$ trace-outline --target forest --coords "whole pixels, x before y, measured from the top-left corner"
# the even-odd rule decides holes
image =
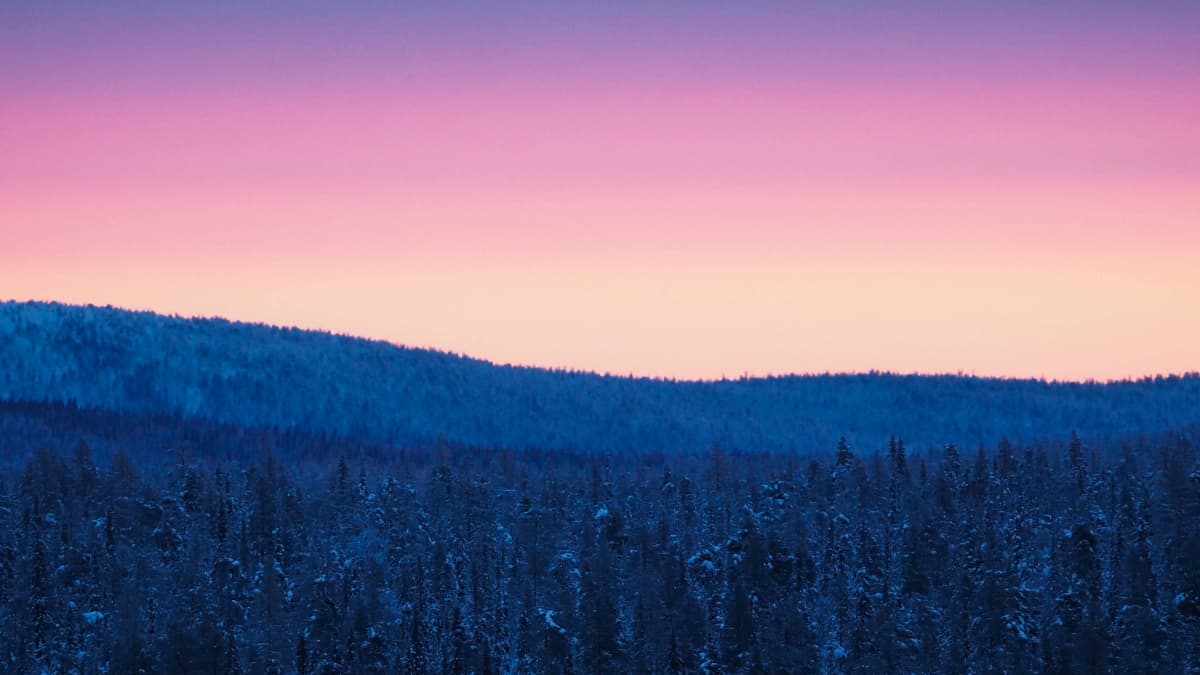
[[[911,452],[899,437],[876,447],[839,442],[806,454],[746,451],[714,445],[691,452],[606,454],[457,445],[448,441],[401,446],[275,428],[230,425],[177,415],[103,411],[59,403],[4,402],[0,412],[0,670],[16,673],[1187,673],[1200,671],[1200,430],[1195,426],[1114,440],[1062,431],[1056,438],[1026,445],[1001,437],[980,445]]]
[[[0,301],[0,401],[56,401],[118,412],[170,413],[247,427],[275,427],[409,447],[444,440],[454,444],[494,448],[564,450],[585,453],[659,452],[690,453],[718,444],[729,449],[804,455],[829,451],[843,435],[855,447],[884,447],[892,435],[903,436],[911,449],[934,453],[949,442],[966,447],[995,444],[1002,436],[1024,445],[1060,438],[1064,432],[1112,440],[1173,430],[1200,421],[1200,373],[1104,383],[876,373],[787,376],[690,382],[498,365],[458,355],[324,333],[212,319],[189,319],[100,307]],[[881,339],[887,341],[888,326],[880,326]]]

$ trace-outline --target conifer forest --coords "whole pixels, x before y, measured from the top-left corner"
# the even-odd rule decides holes
[[[994,446],[911,455],[900,438],[877,450],[840,445],[810,457],[736,452],[714,447],[690,455],[634,454],[619,457],[442,446],[401,450],[312,436],[207,424],[175,418],[105,414],[46,404],[3,404],[0,416],[5,462],[0,478],[0,655],[6,672],[369,673],[931,673],[1188,673],[1200,664],[1200,482],[1195,431],[1094,446],[1068,431],[1058,442],[1021,447],[1000,439]]]
[[[0,671],[15,673],[300,673],[1200,673],[1200,437],[1195,376],[1104,385],[883,376],[691,384],[515,370],[322,335],[59,307],[7,305],[0,417]],[[364,411],[341,365],[363,358],[393,374],[402,366],[427,375],[409,401],[402,389]],[[509,442],[478,442],[498,414],[487,402],[509,401]],[[604,389],[619,401],[579,410],[576,430],[566,409]],[[563,429],[569,444],[538,446],[540,423]],[[709,442],[682,449],[671,431],[712,432]],[[572,445],[607,428],[619,449]],[[305,410],[342,411],[353,427],[321,426],[338,414],[294,418]],[[222,354],[242,333],[262,355]],[[789,427],[797,399],[817,425]],[[472,401],[484,407],[474,419],[443,419]],[[866,392],[906,404],[876,407],[854,398]],[[855,410],[861,411],[845,435],[823,435]],[[731,416],[704,419],[713,396]],[[602,406],[627,411],[629,420],[601,415]],[[793,428],[798,446],[771,442]],[[676,405],[649,416],[638,404]],[[1019,415],[995,400],[1026,401]],[[411,365],[421,359],[442,360],[446,369]],[[525,398],[494,391],[505,380]],[[41,365],[42,385],[22,379]],[[424,435],[436,419],[446,434]],[[246,376],[254,362],[272,367]],[[939,419],[939,405],[959,412]]]

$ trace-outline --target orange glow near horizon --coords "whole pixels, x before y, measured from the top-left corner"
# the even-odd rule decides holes
[[[742,10],[524,5],[479,17],[450,8],[359,8],[361,15],[298,7],[284,17],[244,9],[167,8],[0,10],[0,87],[0,299],[57,300],[309,327],[458,352],[498,362],[681,378],[871,370],[1105,380],[1200,370],[1200,37],[1194,7],[939,8],[799,8],[769,2]]]
[[[315,276],[311,265],[288,263],[148,263],[116,272],[101,262],[81,262],[57,275],[55,299],[77,303],[117,303],[132,308],[314,328],[463,353],[499,362],[691,379],[831,371],[970,372],[974,374],[1062,379],[1112,379],[1185,371],[1195,354],[1196,314],[1176,310],[1193,305],[1200,289],[1190,260],[1162,258],[1151,264],[1137,264],[1121,257],[1058,260],[986,258],[821,256],[802,262],[790,255],[615,262],[608,257],[567,262],[551,259],[501,262],[482,255],[450,261],[368,262],[326,266]],[[41,269],[6,274],[6,286],[19,299],[36,299],[45,282]]]

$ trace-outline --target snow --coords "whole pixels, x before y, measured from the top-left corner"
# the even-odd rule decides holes
[[[562,635],[566,635],[566,630],[555,622],[553,617],[556,612],[553,610],[545,610],[544,615],[548,628],[557,632]]]
[[[609,512],[605,505],[601,505],[594,515],[594,519],[597,520],[605,519],[609,516]]]
[[[586,447],[597,439],[609,450],[654,446],[664,451],[694,451],[721,435],[733,446],[773,447],[822,444],[822,433],[795,430],[857,427],[865,445],[884,440],[876,430],[896,429],[902,422],[896,407],[864,404],[911,388],[913,412],[929,422],[909,443],[914,447],[959,435],[982,424],[994,438],[1019,425],[1033,432],[1019,436],[1040,437],[1056,434],[1072,409],[1109,410],[1087,431],[1099,435],[1124,432],[1137,409],[1168,411],[1162,428],[1178,428],[1189,423],[1186,394],[1195,381],[1183,377],[1167,386],[1144,384],[1146,396],[1112,396],[1108,406],[1100,390],[1087,389],[1083,398],[1064,384],[988,383],[1000,399],[1025,400],[1035,415],[1002,414],[1002,407],[980,406],[976,381],[906,380],[889,374],[862,378],[846,404],[824,393],[836,379],[798,378],[775,382],[750,380],[743,386],[714,389],[704,396],[691,395],[689,385],[529,369],[519,377],[492,365],[456,356],[318,333],[223,322],[202,322],[149,314],[38,303],[4,303],[0,305],[0,361],[11,376],[0,381],[4,399],[74,399],[82,408],[131,409],[141,405],[142,387],[102,386],[120,381],[149,386],[172,413],[191,411],[239,425],[300,428],[320,433],[356,434],[376,440],[442,437],[455,443],[539,447]],[[606,407],[609,397],[594,394],[599,388],[612,386],[628,420],[614,427]],[[529,396],[509,396],[497,380],[529,387]],[[226,399],[229,392],[254,392],[256,384],[266,388],[237,402]],[[288,372],[289,377],[254,381],[257,373]],[[800,400],[816,403],[796,423]],[[446,391],[456,391],[452,407],[441,408]],[[113,362],[104,356],[109,352],[129,355]],[[1128,431],[1153,432],[1141,422]]]
[[[94,625],[105,618],[105,613],[98,611],[89,611],[82,614],[84,620],[90,625]]]

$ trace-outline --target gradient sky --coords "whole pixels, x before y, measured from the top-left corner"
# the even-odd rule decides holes
[[[387,3],[43,2],[0,3],[0,298],[61,300],[313,327],[462,352],[494,361],[688,378],[792,372],[884,370],[1103,379],[1200,369],[1200,3],[1092,2]]]

